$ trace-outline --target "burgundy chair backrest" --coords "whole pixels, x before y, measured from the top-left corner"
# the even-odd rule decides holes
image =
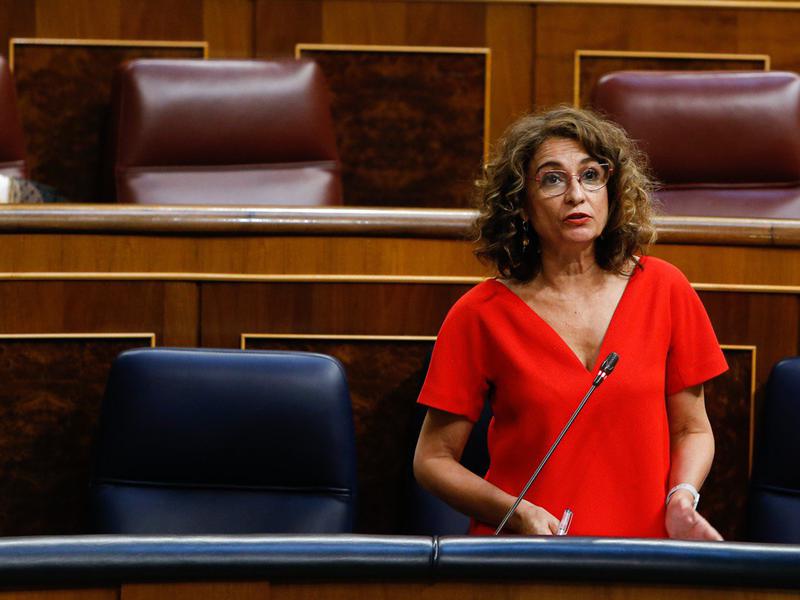
[[[0,174],[10,176],[25,177],[27,169],[25,158],[25,146],[21,123],[18,110],[16,93],[14,83],[7,62],[4,57],[0,56]]]
[[[125,203],[170,204],[229,204],[326,205],[341,204],[341,182],[338,156],[330,110],[328,89],[318,65],[308,61],[260,61],[138,60],[122,64],[115,73],[113,100],[113,145],[117,201]]]
[[[739,72],[648,72],[624,71],[604,75],[593,91],[592,106],[623,126],[649,156],[650,164],[662,188],[657,194],[667,214],[756,217],[800,217],[800,78],[796,73],[755,71]]]

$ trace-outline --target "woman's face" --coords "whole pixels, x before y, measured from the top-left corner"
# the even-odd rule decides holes
[[[577,141],[565,138],[550,138],[541,145],[531,161],[528,170],[528,217],[544,248],[558,251],[593,243],[601,234],[608,220],[608,205],[607,186],[590,192],[578,181],[579,177],[590,187],[596,187],[597,177],[603,178],[603,168]],[[562,193],[552,196],[553,191],[562,188],[565,182],[566,188]]]

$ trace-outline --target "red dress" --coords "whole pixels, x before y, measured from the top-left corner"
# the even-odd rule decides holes
[[[525,498],[560,518],[565,508],[572,508],[574,515],[569,534],[638,537],[666,537],[664,504],[670,465],[666,396],[707,381],[728,368],[704,308],[683,274],[674,266],[653,257],[643,257],[629,280],[602,342],[596,365],[589,372],[557,333],[511,290],[493,278],[478,285],[456,302],[442,324],[419,403],[476,420],[488,394],[494,414],[487,437],[491,463],[485,479],[516,497],[589,388],[602,360],[613,350],[621,356],[614,373],[595,391]],[[491,534],[495,528],[473,521],[471,534]]]

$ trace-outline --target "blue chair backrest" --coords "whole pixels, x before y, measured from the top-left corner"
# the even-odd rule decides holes
[[[757,442],[751,481],[751,492],[749,500],[749,537],[754,541],[800,543],[800,356],[780,361],[774,366],[768,380],[759,436]]]
[[[329,356],[305,353],[190,349],[140,349],[122,353],[112,365],[103,405],[90,511],[94,531],[106,533],[343,533],[353,531],[356,486],[354,433],[349,393],[342,365]]]

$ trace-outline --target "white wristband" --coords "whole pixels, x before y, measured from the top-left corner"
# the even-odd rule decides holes
[[[687,490],[692,494],[693,498],[693,509],[696,510],[699,502],[700,496],[699,492],[692,484],[688,483],[680,483],[672,488],[668,493],[666,497],[665,505],[668,505],[672,496],[679,490]]]

